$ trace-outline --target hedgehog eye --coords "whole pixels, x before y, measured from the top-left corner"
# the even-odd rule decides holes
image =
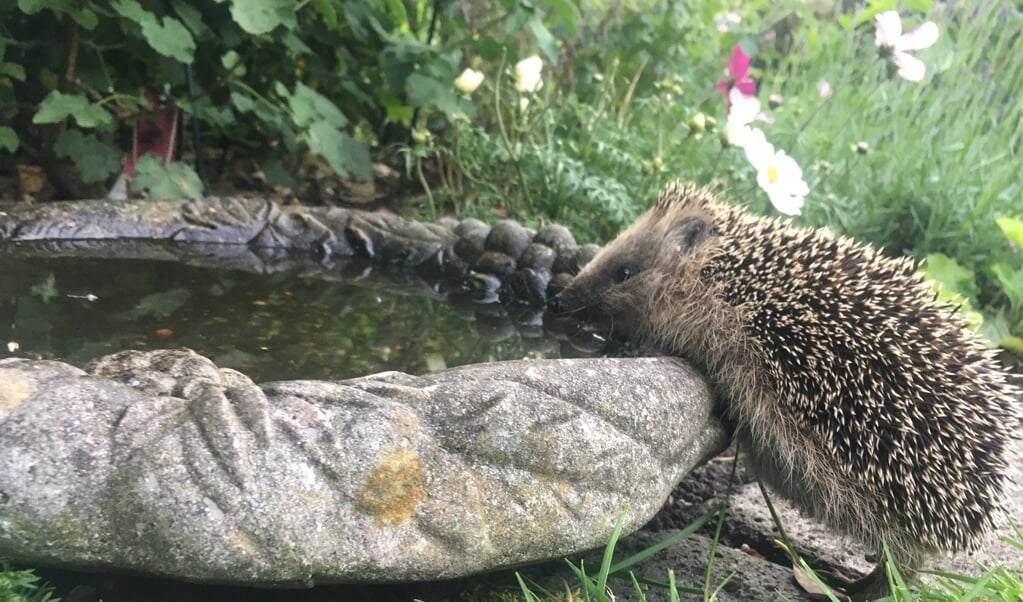
[[[615,273],[614,277],[616,282],[620,283],[624,282],[634,275],[634,270],[627,266],[621,266]]]

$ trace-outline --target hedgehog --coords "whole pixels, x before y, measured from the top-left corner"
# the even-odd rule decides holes
[[[882,561],[873,572],[846,588],[855,600],[888,594],[882,541],[886,542],[896,566],[908,572],[934,554],[972,549],[999,509],[1008,466],[1021,421],[1017,387],[999,368],[993,352],[979,340],[952,306],[937,301],[932,287],[919,276],[912,258],[890,259],[874,248],[824,230],[798,227],[779,219],[753,215],[718,200],[710,190],[676,183],[667,187],[653,207],[600,252],[548,304],[549,313],[602,316],[617,334],[656,352],[682,357],[696,365],[710,381],[724,421],[730,425],[750,467],[762,482],[807,514],[877,551]]]

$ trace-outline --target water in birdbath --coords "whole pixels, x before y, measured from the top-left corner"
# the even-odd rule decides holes
[[[471,309],[459,311],[446,301],[403,295],[290,274],[255,274],[238,271],[219,271],[149,260],[102,260],[25,257],[0,253],[0,356],[57,359],[81,366],[94,357],[128,349],[189,348],[214,360],[219,366],[238,369],[257,382],[287,379],[343,379],[392,369],[419,374],[457,365],[517,358],[558,356],[557,344],[521,335],[512,328],[494,326]]]

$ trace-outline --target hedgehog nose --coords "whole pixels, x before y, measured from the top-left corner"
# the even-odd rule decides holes
[[[556,295],[547,300],[547,308],[549,312],[556,315],[562,313],[563,307],[560,295]]]

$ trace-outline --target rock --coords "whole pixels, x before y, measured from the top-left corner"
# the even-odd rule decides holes
[[[571,232],[565,227],[559,224],[549,224],[540,229],[534,238],[534,242],[551,248],[556,250],[565,247],[573,247],[578,246]]]
[[[532,240],[535,234],[514,220],[501,220],[492,227],[485,242],[486,250],[499,252],[511,257],[513,264],[520,257]]]
[[[147,573],[198,582],[306,586],[320,583],[437,580],[568,555],[605,544],[622,509],[629,505],[628,532],[643,526],[689,469],[720,450],[726,439],[711,415],[710,392],[687,365],[665,358],[520,361],[470,366],[420,377],[388,373],[340,382],[292,381],[259,385],[190,351],[122,352],[99,360],[84,371],[59,362],[17,359],[0,360],[0,556],[31,564]]]

